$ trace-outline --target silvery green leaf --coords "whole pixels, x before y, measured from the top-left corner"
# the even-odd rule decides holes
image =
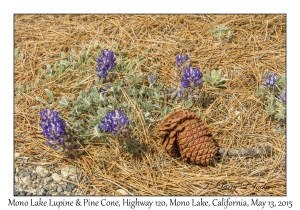
[[[257,89],[257,94],[258,96],[262,96],[264,94],[265,90],[265,86],[260,86],[258,90]]]
[[[144,56],[138,56],[139,61],[142,61],[144,58]]]
[[[103,94],[99,94],[100,101],[101,101],[105,102],[107,99],[107,97]]]
[[[220,78],[221,74],[221,70],[217,70],[219,71],[216,71],[215,77],[218,78]]]
[[[62,59],[66,58],[66,56],[64,52],[61,52],[61,57]]]
[[[61,62],[65,67],[66,69],[70,64],[70,62],[66,60],[62,60]]]
[[[86,74],[87,70],[86,72],[87,69],[85,65],[83,63],[82,68],[83,75],[84,74]]]
[[[80,63],[84,63],[86,60],[86,56],[84,54],[80,54]]]
[[[32,106],[31,108],[37,109],[39,110],[43,107],[39,106]]]
[[[95,80],[95,83],[97,86],[101,84],[100,81],[99,77],[97,76]]]
[[[72,49],[70,58],[75,59],[77,58],[76,51]]]
[[[116,99],[114,98],[112,98],[112,100],[110,102],[113,107],[115,107],[117,104],[118,103]]]
[[[155,92],[154,91],[154,96],[153,97],[157,100],[159,100],[161,96],[159,93]]]
[[[101,133],[99,129],[98,124],[94,127],[94,130],[93,134],[98,137],[102,136],[101,135]]]
[[[20,92],[24,93],[25,89],[24,91],[24,88],[22,84],[19,84],[18,89]]]
[[[45,89],[45,91],[47,95],[52,102],[53,104],[55,100],[54,99],[53,93],[49,90],[47,89]]]
[[[46,67],[47,71],[52,72],[52,69],[50,64],[46,64]]]
[[[275,111],[273,107],[269,106],[266,108],[266,112],[270,115],[272,115]]]
[[[95,86],[93,87],[89,90],[90,95],[93,96],[98,95],[98,90]]]
[[[200,119],[203,120],[204,120],[205,116],[203,113],[200,113]]]
[[[114,110],[114,107],[112,105],[108,105],[107,107],[109,112],[110,111]]]
[[[154,122],[154,120],[152,118],[151,114],[148,112],[143,112],[143,116],[144,114],[145,121],[149,123],[150,122]]]
[[[145,91],[145,88],[143,87],[141,87],[139,91],[139,95],[143,95]]]
[[[118,43],[116,41],[113,46],[113,49],[116,50],[118,49]]]
[[[85,97],[83,100],[83,103],[85,107],[89,107],[91,104],[90,98],[89,97]]]
[[[19,49],[17,48],[15,48],[14,60],[17,60],[19,57]]]
[[[122,107],[126,109],[130,106],[125,102],[124,101],[120,103],[120,107]]]
[[[185,105],[187,108],[191,108],[193,106],[193,102],[189,100],[187,100],[186,102],[185,100]]]
[[[77,120],[73,117],[69,117],[68,120],[68,122],[75,122]]]
[[[97,112],[97,114],[100,119],[104,118],[107,113],[106,109],[102,108],[103,109],[98,109]]]
[[[149,49],[147,48],[146,48],[143,54],[145,55],[149,55],[148,54]]]
[[[217,76],[216,70],[212,70],[211,72],[211,76],[212,80],[216,80],[216,74]]]
[[[85,92],[81,90],[79,94],[78,98],[83,99],[86,97],[86,93]]]
[[[204,74],[203,79],[204,81],[209,83],[210,82],[210,78],[209,74]]]
[[[123,49],[122,48],[121,53],[127,53],[129,51],[124,49]]]
[[[44,70],[41,70],[42,75],[47,79],[51,78],[50,77]]]
[[[40,97],[36,97],[37,100],[44,104],[48,106],[50,104],[42,98]]]
[[[273,94],[269,94],[271,95],[267,95],[267,101],[269,104],[273,104],[275,98]]]
[[[94,115],[89,115],[90,119],[89,117],[88,123],[89,125],[94,127],[96,125],[99,123],[99,119],[96,119]]]
[[[57,75],[61,75],[62,74],[64,69],[64,65],[63,64],[59,64],[58,71],[59,69],[59,74]]]

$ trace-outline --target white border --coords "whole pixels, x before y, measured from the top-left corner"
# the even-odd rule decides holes
[[[28,200],[33,197],[28,198],[24,197],[13,197],[13,190],[12,186],[13,178],[13,74],[13,14],[16,13],[138,13],[142,14],[147,13],[159,13],[163,14],[170,13],[239,13],[287,13],[287,85],[287,152],[288,167],[287,178],[287,197],[230,197],[236,201],[240,199],[247,200],[255,198],[262,200],[272,200],[276,201],[281,200],[293,200],[293,209],[299,209],[299,200],[296,196],[299,189],[299,183],[297,176],[299,173],[298,154],[300,137],[298,133],[296,133],[299,129],[299,98],[298,89],[300,68],[299,67],[299,18],[300,20],[297,4],[287,1],[260,1],[262,0],[242,1],[238,0],[232,1],[217,0],[211,1],[164,1],[160,0],[142,1],[129,1],[125,0],[105,1],[63,1],[59,0],[45,1],[20,1],[4,1],[0,3],[1,14],[0,12],[1,30],[0,36],[1,48],[0,52],[1,64],[1,101],[0,114],[1,118],[0,122],[1,138],[1,174],[0,181],[1,185],[0,196],[0,209],[10,209],[13,207],[7,207],[8,203],[8,199]],[[171,197],[138,197],[142,200],[146,199],[151,200],[163,200],[168,201]],[[81,197],[73,197],[69,200],[84,199]],[[212,201],[215,197],[204,197],[205,199]],[[101,200],[101,197],[90,197],[95,200]],[[54,200],[60,200],[67,197],[54,198]],[[182,199],[191,199],[191,197],[178,197]],[[90,207],[96,210],[103,207]],[[121,201],[123,197],[116,197],[116,199]],[[54,209],[48,206],[42,209]],[[241,209],[239,208],[226,208],[229,209]],[[107,199],[114,199],[112,196]]]

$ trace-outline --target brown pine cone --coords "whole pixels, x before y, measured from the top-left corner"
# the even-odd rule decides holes
[[[202,165],[207,165],[211,163],[214,157],[217,152],[217,148],[214,143],[211,137],[211,131],[205,126],[203,121],[199,121],[199,116],[192,112],[188,110],[177,110],[172,113],[166,116],[162,123],[158,126],[158,131],[161,136],[163,136],[163,140],[161,142],[163,146],[170,155],[174,157],[182,157],[183,161],[191,162]]]

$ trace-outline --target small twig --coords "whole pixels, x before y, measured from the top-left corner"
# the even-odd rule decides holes
[[[229,148],[228,150],[224,148],[219,148],[218,153],[221,155],[225,154],[227,156],[233,156],[246,157],[263,156],[269,156],[271,153],[271,147],[269,146],[265,146],[263,147],[259,147],[257,148],[255,147],[243,149],[235,149]]]

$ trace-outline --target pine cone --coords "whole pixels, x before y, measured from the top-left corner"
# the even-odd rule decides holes
[[[214,143],[211,137],[211,131],[205,126],[203,121],[199,121],[199,116],[192,112],[187,110],[177,110],[172,113],[166,116],[162,123],[159,125],[158,130],[159,134],[164,137],[161,143],[166,150],[171,156],[176,157],[182,157],[183,161],[192,162],[202,165],[207,165],[211,163],[214,157],[217,152],[217,148]]]

